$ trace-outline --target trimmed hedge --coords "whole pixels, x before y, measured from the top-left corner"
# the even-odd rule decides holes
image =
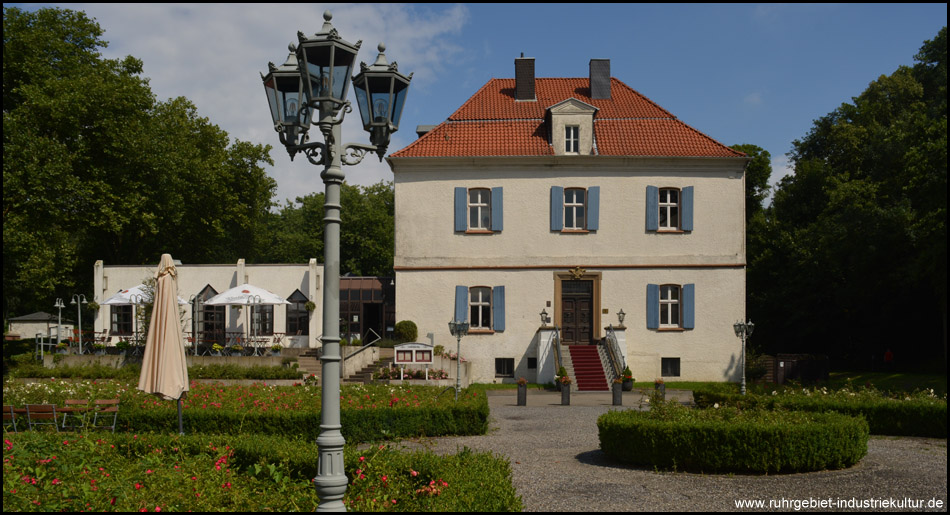
[[[732,408],[701,410],[668,406],[652,412],[612,411],[600,416],[597,422],[601,449],[614,459],[632,465],[699,472],[788,473],[844,468],[854,465],[866,454],[869,432],[867,423],[862,419],[835,413],[822,414],[802,412],[742,411]]]
[[[341,409],[342,434],[348,443],[358,443],[409,437],[460,435],[479,435],[487,433],[489,410],[487,399],[483,396],[478,399],[449,405],[406,408],[396,407],[382,407],[374,409]],[[268,434],[279,435],[288,438],[316,439],[320,432],[320,410],[251,411],[243,412],[213,409],[186,409],[183,414],[184,433]],[[122,404],[117,421],[117,431],[138,432],[178,432],[177,408],[174,403],[169,403],[167,408],[141,409],[133,404]]]
[[[775,395],[750,394],[744,395],[704,389],[692,392],[697,407],[708,408],[716,404],[750,408],[795,410],[813,412],[824,412],[831,411],[852,416],[861,416],[867,420],[871,434],[882,435],[947,438],[947,405],[945,399],[914,396],[901,399],[884,396],[878,392],[834,392],[827,394],[820,390],[813,390],[806,394],[799,393],[793,394],[784,393]]]

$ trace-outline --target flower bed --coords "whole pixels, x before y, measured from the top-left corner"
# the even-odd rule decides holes
[[[319,502],[311,481],[316,474],[318,450],[314,442],[263,435],[244,436],[97,434],[82,435],[29,432],[4,437],[3,511],[313,511]],[[511,484],[511,471],[508,461],[490,454],[464,450],[455,455],[441,456],[423,452],[401,453],[384,446],[361,451],[350,445],[344,449],[344,462],[349,484],[343,501],[351,511],[521,511],[522,505]]]
[[[625,463],[653,468],[707,472],[774,473],[801,472],[849,467],[855,464],[867,453],[868,425],[863,419],[835,413],[786,412],[757,410],[743,411],[734,408],[692,409],[672,404],[660,403],[648,412],[626,411],[611,411],[598,418],[600,447],[607,455]]]
[[[694,400],[699,407],[707,408],[716,404],[748,408],[779,409],[818,412],[832,411],[853,416],[862,416],[867,420],[872,434],[903,436],[919,436],[941,438],[947,438],[947,398],[935,395],[933,390],[918,391],[911,394],[886,394],[872,388],[846,388],[831,390],[824,388],[781,388],[768,393],[742,395],[720,389],[698,389],[693,392]]]
[[[489,410],[486,397],[475,391],[464,391],[457,404],[450,395],[439,396],[443,389],[420,386],[355,385],[341,387],[341,417],[344,438],[353,443],[400,437],[484,434],[487,430]],[[193,382],[183,404],[183,419],[186,433],[277,434],[287,437],[316,438],[319,431],[321,388],[313,386],[270,386],[263,384],[226,386]],[[66,399],[90,399],[121,398],[116,431],[177,431],[176,405],[135,389],[135,384],[119,381],[50,381],[30,384],[9,384],[4,387],[4,403],[19,406],[29,403],[52,403],[62,406]]]

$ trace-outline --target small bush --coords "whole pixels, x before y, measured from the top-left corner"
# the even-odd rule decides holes
[[[815,413],[755,410],[749,411],[727,408],[699,410],[661,403],[659,408],[649,412],[625,411],[611,411],[597,419],[601,449],[613,458],[628,464],[656,468],[702,472],[785,473],[845,468],[855,464],[867,453],[868,425],[863,419],[835,413]]]
[[[394,334],[397,341],[404,342],[412,342],[416,341],[418,334],[417,326],[413,321],[405,320],[396,323],[394,330]]]

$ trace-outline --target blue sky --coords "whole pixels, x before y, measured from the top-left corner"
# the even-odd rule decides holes
[[[225,129],[232,138],[270,144],[275,165],[267,170],[278,182],[277,202],[323,189],[318,169],[301,156],[291,163],[271,127],[259,73],[266,71],[267,62],[283,63],[298,30],[311,35],[320,29],[326,8],[334,12],[333,24],[346,41],[364,40],[359,59],[372,64],[378,42],[385,41],[387,57],[404,73],[415,72],[399,132],[393,136],[392,152],[415,140],[416,125],[441,123],[490,78],[513,78],[516,56],[535,57],[537,77],[587,77],[590,58],[611,59],[611,74],[700,131],[725,144],[752,143],[769,150],[773,159],[773,183],[787,172],[785,156],[794,140],[805,136],[815,120],[861,93],[872,80],[911,63],[924,40],[932,39],[947,22],[947,4],[466,4],[274,4],[54,4],[85,12],[102,25],[109,47],[102,52],[105,57],[132,55],[143,60],[145,73],[158,99],[184,96],[196,103],[200,114]],[[369,184],[393,178],[388,166],[369,155],[360,166],[345,167],[349,184]],[[354,111],[343,124],[346,142],[369,142]]]

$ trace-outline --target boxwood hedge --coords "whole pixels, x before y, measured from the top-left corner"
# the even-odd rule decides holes
[[[947,399],[921,394],[892,397],[873,390],[859,391],[830,391],[821,389],[787,390],[774,395],[752,394],[743,395],[710,389],[697,389],[692,393],[697,407],[708,408],[717,404],[747,408],[778,409],[817,412],[831,411],[853,416],[861,416],[867,420],[872,435],[916,436],[942,438],[947,438]]]
[[[743,411],[733,408],[699,410],[680,407],[668,407],[650,412],[624,411],[611,411],[598,418],[600,447],[608,456],[628,464],[653,468],[707,472],[768,473],[802,472],[849,467],[856,463],[867,453],[868,425],[863,419],[835,413],[820,414],[816,413],[754,410]]]

